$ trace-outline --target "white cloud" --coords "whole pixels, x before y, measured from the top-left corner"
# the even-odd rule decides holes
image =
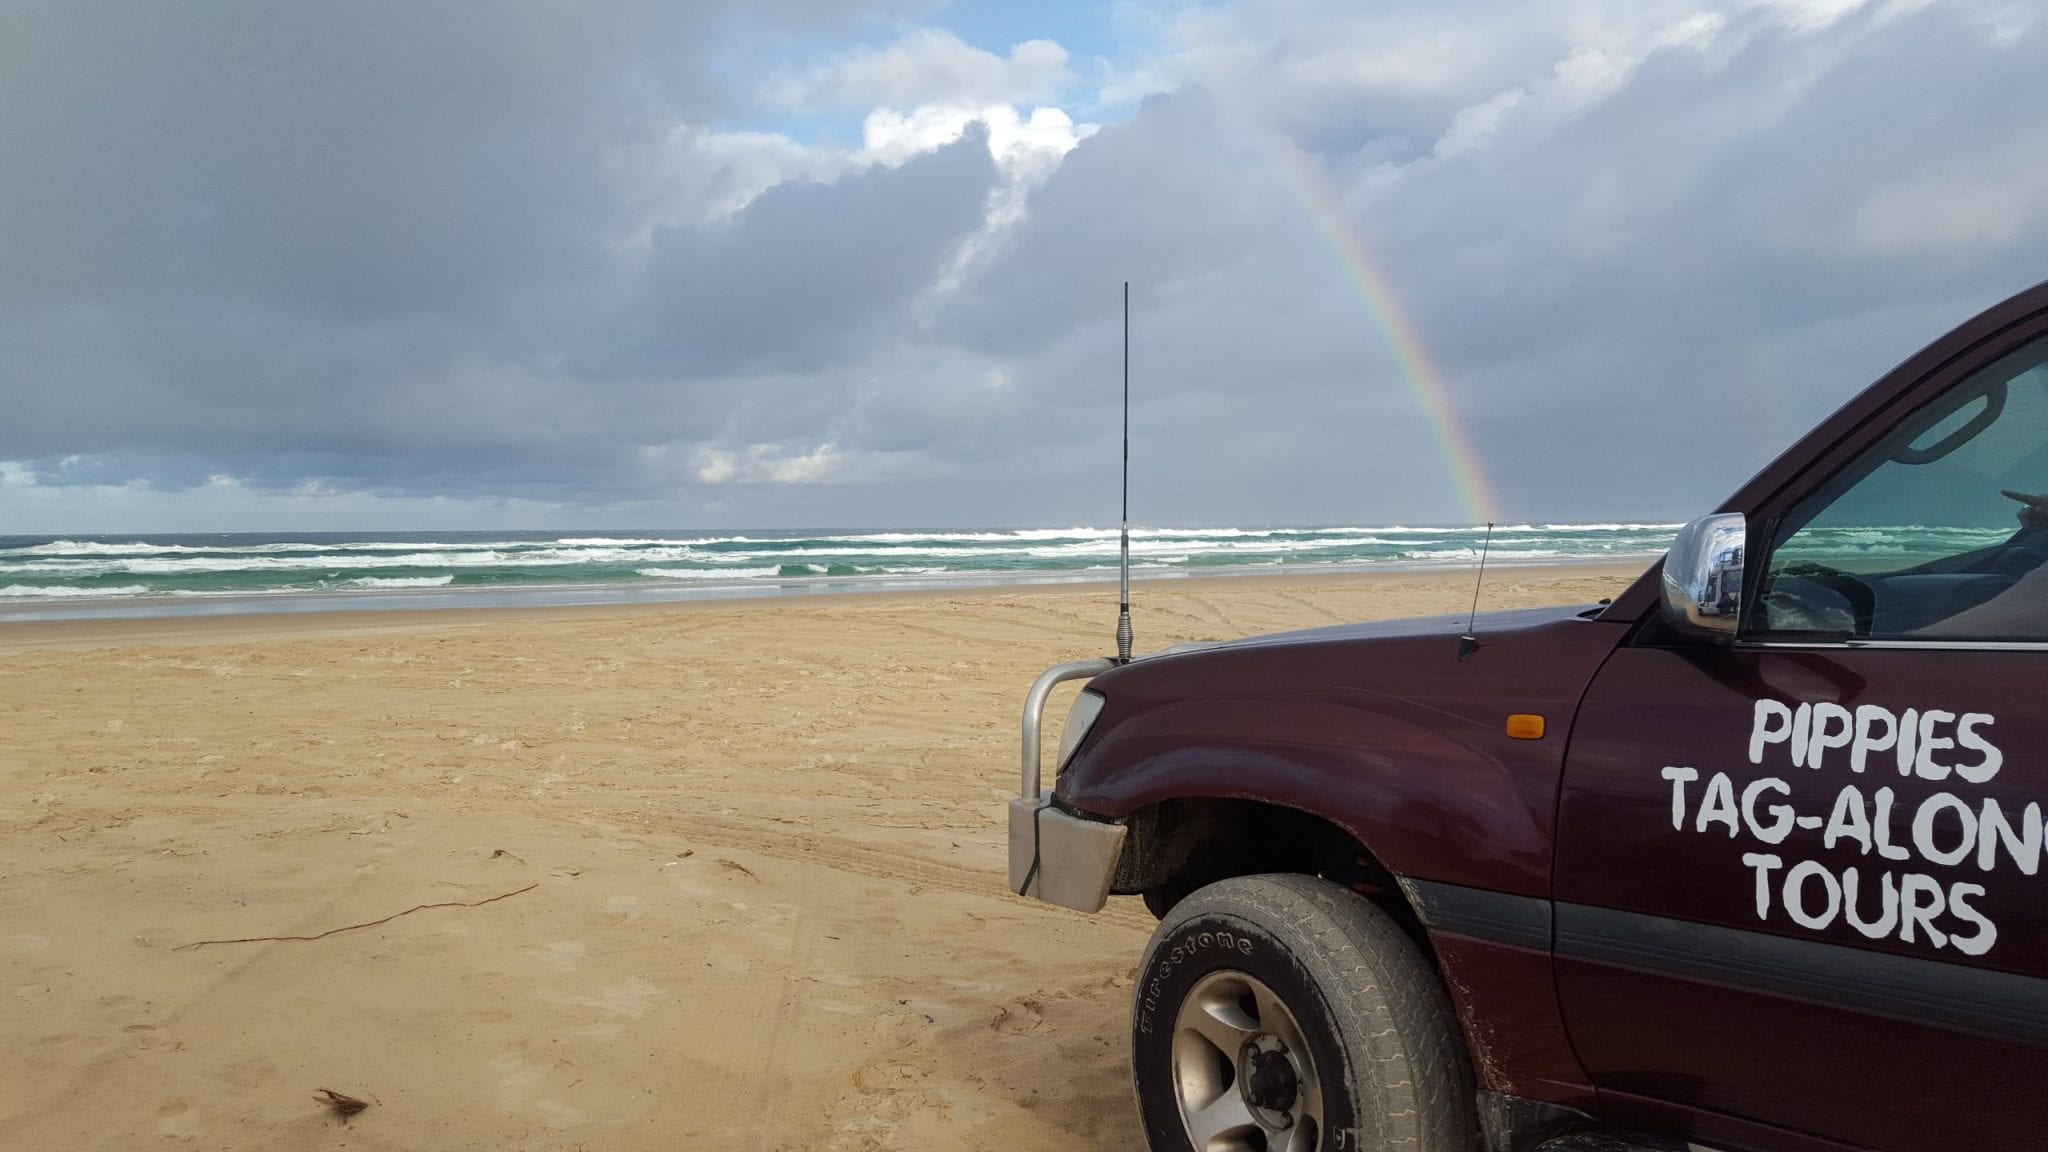
[[[658,225],[709,226],[732,219],[765,191],[787,183],[830,183],[872,167],[894,168],[957,142],[971,130],[981,130],[1003,183],[990,193],[983,227],[962,245],[936,287],[945,292],[1023,216],[1029,189],[1045,181],[1068,153],[1097,129],[1048,101],[1073,82],[1064,48],[1049,40],[1018,43],[1005,58],[970,46],[949,33],[923,28],[886,47],[850,51],[802,73],[782,73],[763,88],[765,102],[795,112],[866,107],[857,147],[825,140],[809,145],[777,132],[716,130],[693,124],[676,129],[663,149],[653,208],[637,240],[643,253]]]
[[[1869,192],[1848,215],[1838,233],[1846,248],[1853,253],[1892,256],[1920,253],[1964,258],[2018,242],[2048,225],[2048,139],[2042,139],[2035,148],[1965,172],[1920,172]]]
[[[796,486],[871,484],[902,479],[930,471],[928,459],[920,452],[849,451],[829,442],[805,449],[793,449],[783,445],[755,444],[736,449],[705,448],[698,451],[693,477],[700,483],[713,486],[757,484]]]
[[[1560,98],[1571,106],[1584,106],[1614,94],[1625,84],[1636,62],[1628,57],[1595,47],[1580,46],[1573,49],[1555,65],[1553,71]]]
[[[1651,43],[1657,47],[1703,46],[1727,25],[1727,17],[1720,12],[1703,11],[1687,15],[1664,27],[1651,37]]]
[[[1504,117],[1530,94],[1523,88],[1512,88],[1486,101],[1459,110],[1433,150],[1439,158],[1452,157],[1479,149],[1497,132]]]
[[[1989,5],[1981,15],[1990,32],[1991,44],[2001,48],[2008,48],[2021,44],[2042,15],[2037,4],[2031,3],[2002,3]]]
[[[926,105],[969,106],[1046,103],[1056,98],[1074,79],[1067,66],[1067,51],[1051,40],[1031,40],[1015,45],[1005,57],[968,45],[949,32],[927,28],[914,31],[887,47],[859,49],[836,57],[803,73],[777,75],[764,86],[761,98],[771,106],[800,111],[840,108],[917,107]]]
[[[1057,166],[1059,159],[1095,130],[1095,125],[1078,125],[1059,107],[1034,107],[1027,116],[1009,104],[973,108],[931,103],[908,111],[879,107],[863,121],[863,141],[860,158],[871,162],[894,165],[957,140],[976,123],[987,128],[990,154],[1007,177],[1023,180],[1041,179]]]
[[[930,289],[939,296],[955,290],[964,275],[994,252],[1027,211],[1029,192],[1052,175],[1066,156],[1099,128],[1093,124],[1077,124],[1063,108],[1041,105],[1025,111],[1008,103],[976,106],[934,103],[907,109],[877,107],[864,118],[860,146],[802,145],[778,133],[680,130],[670,139],[666,163],[672,175],[663,182],[666,192],[638,237],[640,252],[648,252],[659,227],[712,228],[732,221],[762,194],[787,183],[830,184],[871,169],[895,169],[958,142],[971,131],[981,132],[999,179],[987,194],[980,225],[960,241]]]
[[[1624,93],[1642,67],[1658,57],[1691,56],[1707,74],[1726,67],[1761,36],[1790,33],[1793,43],[1810,42],[1810,51],[1784,50],[1779,69],[1747,93],[1724,93],[1714,105],[1700,110],[1700,119],[1730,137],[1767,132],[1775,120],[1797,105],[1808,87],[1851,56],[1860,40],[1939,0],[1895,0],[1864,25],[1845,30],[1837,26],[1869,5],[1866,0],[1738,0],[1734,3],[1698,8],[1649,3],[1630,10],[1581,5],[1577,18],[1553,21],[1542,35],[1543,21],[1534,19],[1524,43],[1556,46],[1540,71],[1531,66],[1508,86],[1444,107],[1449,117],[1431,149],[1413,159],[1451,160],[1499,143],[1527,144],[1557,131],[1561,125]],[[1300,85],[1290,100],[1339,99],[1331,92],[1316,92],[1316,79],[1328,70],[1289,63],[1270,68]],[[2027,24],[2008,19],[2006,9],[1993,5],[1981,12],[1988,43],[2002,45],[2026,33]],[[1375,49],[1400,56],[1417,47],[1396,39]],[[1470,82],[1480,73],[1447,69],[1435,74],[1440,81],[1458,77]],[[1465,97],[1470,84],[1443,86],[1435,95]],[[1436,45],[1431,36],[1419,41],[1419,56],[1427,59]],[[1737,24],[1734,18],[1745,13],[1761,17]],[[1332,49],[1319,48],[1311,59]]]
[[[1866,6],[1869,0],[1762,0],[1761,6],[1773,12],[1789,27],[1800,32],[1816,32],[1824,30]]]
[[[718,131],[695,124],[678,127],[660,149],[647,227],[663,224],[703,224],[727,220],[771,187],[790,181],[828,182],[879,159],[861,150],[802,144],[781,133],[748,130]]]
[[[1230,4],[1176,6],[1158,22],[1158,46],[1111,79],[1103,90],[1106,101],[1131,104],[1147,95],[1195,85],[1232,93],[1233,101],[1274,114],[1334,100],[1368,98],[1405,108],[1471,105],[1522,83],[1578,43],[1625,39],[1675,6],[1659,0],[1623,7],[1568,3],[1496,7],[1394,2],[1369,6],[1323,0],[1242,0]]]
[[[635,249],[643,253],[654,229],[663,226],[709,226],[729,221],[767,190],[789,183],[828,184],[871,167],[893,168],[955,142],[977,125],[986,132],[988,152],[1007,183],[990,209],[991,220],[997,228],[1021,212],[1025,192],[1051,174],[1065,155],[1099,128],[1096,124],[1078,123],[1060,106],[1039,106],[926,104],[907,109],[877,107],[864,117],[859,145],[805,144],[780,133],[747,130],[721,131],[694,125],[676,128],[660,150],[643,226],[634,234]]]
[[[987,133],[989,150],[1004,181],[989,193],[983,226],[963,241],[951,262],[932,287],[938,296],[956,291],[964,276],[988,258],[1026,214],[1030,190],[1051,177],[1067,154],[1098,129],[1092,124],[1077,125],[1063,109],[1039,106],[1023,117],[1014,107],[1000,105],[973,111],[929,105],[906,114],[883,108],[869,115],[864,125],[864,154],[884,163],[898,162],[957,140],[970,128],[979,124]]]

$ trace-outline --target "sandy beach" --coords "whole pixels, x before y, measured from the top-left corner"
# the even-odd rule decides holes
[[[1016,708],[1044,665],[1106,650],[1115,616],[1113,589],[1066,587],[776,602],[0,625],[0,1149],[463,1149],[1128,1149],[1139,1140],[1126,1069],[1126,997],[1152,918],[1130,898],[1091,918],[1005,894],[1003,805],[1016,787]],[[1139,649],[1341,621],[1465,610],[1470,571],[1366,576],[1175,581],[1137,587]],[[1488,573],[1483,608],[1588,601],[1617,593],[1640,568],[1521,568]],[[325,1088],[371,1105],[345,1124],[312,1098]]]

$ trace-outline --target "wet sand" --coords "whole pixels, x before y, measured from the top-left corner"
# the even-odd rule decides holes
[[[1105,651],[1116,612],[1112,588],[1060,587],[752,602],[0,625],[0,1148],[675,1149],[1126,1149],[1139,1141],[1125,1064],[1127,992],[1151,917],[1127,898],[1092,918],[1005,894],[1003,805],[1016,787],[1016,708],[1044,665]],[[1470,573],[1171,581],[1134,589],[1140,649],[1341,621],[1465,610],[1473,590]],[[1481,607],[1586,602],[1618,592],[1640,568],[1522,568],[1489,573]],[[311,1097],[323,1088],[371,1103],[344,1125]]]

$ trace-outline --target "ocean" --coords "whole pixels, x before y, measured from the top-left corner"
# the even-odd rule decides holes
[[[1098,580],[1115,575],[1119,533],[1114,527],[975,531],[498,532],[0,536],[0,620],[386,608],[566,604],[788,595],[872,589]],[[1131,552],[1135,578],[1471,565],[1480,557],[1482,527],[1377,527],[1132,529]],[[1493,530],[1489,563],[1515,564],[1654,559],[1676,533],[1676,524],[1504,525]]]

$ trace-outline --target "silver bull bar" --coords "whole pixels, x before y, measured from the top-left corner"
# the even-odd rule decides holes
[[[1054,686],[1067,681],[1091,679],[1117,666],[1116,660],[1100,658],[1059,664],[1041,673],[1027,694],[1022,712],[1021,739],[1022,763],[1020,795],[1008,803],[1009,887],[1016,894],[1091,913],[1103,908],[1127,831],[1123,824],[1085,819],[1053,806],[1053,790],[1040,788],[1041,732],[1045,705]]]

